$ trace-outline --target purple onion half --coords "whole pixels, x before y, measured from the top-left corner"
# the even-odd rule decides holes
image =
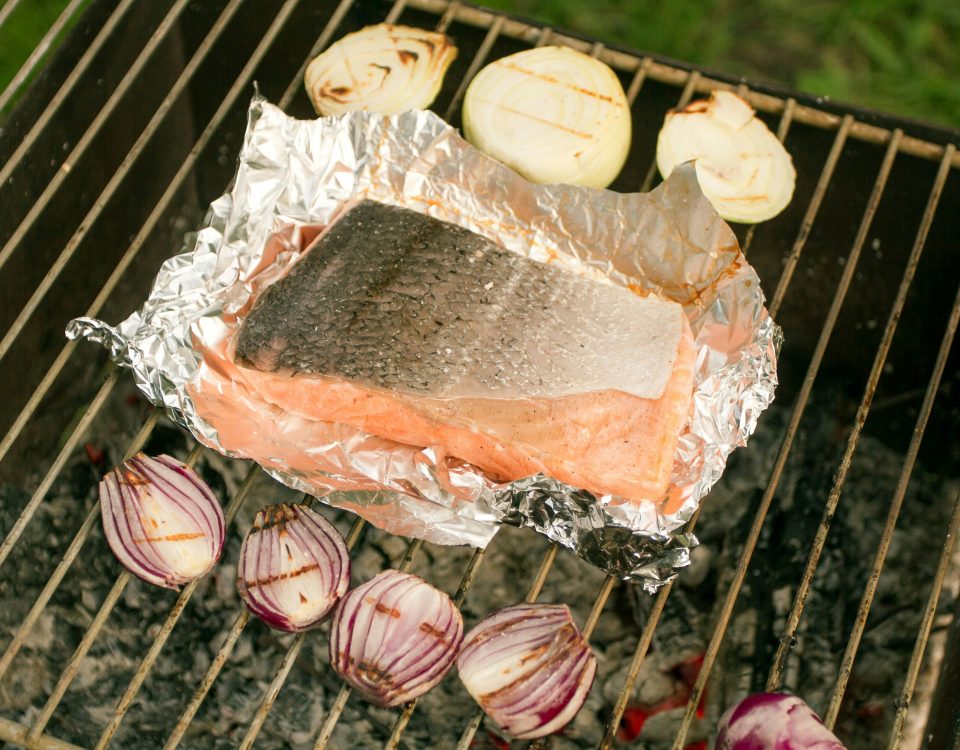
[[[331,665],[343,679],[370,701],[382,707],[396,706],[421,696],[440,682],[452,666],[463,637],[463,625],[460,613],[449,597],[417,576],[395,570],[387,570],[348,593],[337,607],[332,622],[329,643]]]
[[[715,750],[845,750],[844,746],[830,730],[825,727],[818,716],[801,699],[791,695],[775,693],[763,693],[748,696],[725,713],[720,719]]]
[[[592,685],[596,670],[596,660],[587,642],[577,628],[566,605],[520,604],[500,610],[482,621],[467,634],[457,661],[460,678],[471,695],[495,723],[505,732],[518,739],[533,739],[556,732],[570,721],[580,709]]]
[[[122,565],[139,578],[159,586],[175,589],[207,573],[221,556],[225,532],[223,511],[210,489],[193,470],[174,458],[164,455],[155,458],[139,453],[106,475],[100,482],[101,515],[105,537],[112,551]]]
[[[350,564],[348,551],[341,535],[325,518],[305,505],[281,505],[266,507],[258,512],[253,525],[243,542],[238,563],[237,589],[241,597],[251,612],[273,628],[298,633],[319,624],[350,586]]]

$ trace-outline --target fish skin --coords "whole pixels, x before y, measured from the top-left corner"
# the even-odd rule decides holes
[[[692,399],[696,352],[690,328],[679,304],[631,294],[515,255],[471,233],[455,239],[418,236],[417,225],[383,219],[382,206],[360,204],[360,221],[349,221],[354,207],[320,236],[288,274],[261,293],[227,348],[234,379],[252,394],[216,429],[231,430],[248,400],[252,418],[259,411],[287,414],[319,424],[346,425],[401,444],[434,448],[441,461],[453,456],[477,467],[494,480],[511,481],[541,473],[600,495],[661,504],[665,512],[673,512],[667,491],[679,434],[688,417]],[[471,257],[494,259],[494,271],[547,276],[546,297],[517,286],[513,293],[476,301],[467,294],[489,283],[490,275],[474,279]],[[469,322],[450,343],[451,353],[437,365],[437,339],[448,320]],[[252,456],[273,454],[262,436],[244,440],[243,450]],[[595,344],[611,331],[627,348],[611,351]],[[482,354],[450,376],[450,370],[464,351]],[[516,299],[528,305],[532,319],[517,327]],[[490,367],[483,359],[483,347],[505,345]],[[420,263],[417,276],[402,262],[413,255]],[[436,324],[421,335],[416,321],[430,318]],[[550,347],[573,349],[569,357],[557,357]],[[606,321],[598,330],[584,310]],[[311,453],[302,436],[292,436]],[[584,328],[567,328],[572,319]]]
[[[259,297],[242,326],[236,347],[238,365],[284,375],[337,377],[396,392],[442,398],[485,397],[505,398],[554,397],[612,389],[651,399],[662,395],[673,361],[657,371],[641,363],[663,350],[675,349],[684,325],[675,303],[647,298],[520,256],[467,229],[402,208],[364,200],[338,219],[293,268]]]

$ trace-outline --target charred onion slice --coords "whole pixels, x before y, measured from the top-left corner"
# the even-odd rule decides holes
[[[394,114],[413,109],[426,109],[436,98],[447,70],[458,53],[450,38],[442,34],[404,26],[377,24],[347,35],[309,63],[304,76],[305,87],[317,113],[326,116],[357,110]]]
[[[521,604],[500,610],[482,621],[466,635],[457,663],[460,677],[466,688],[487,714],[500,728],[517,739],[533,739],[553,733],[568,723],[580,709],[592,685],[596,670],[596,660],[584,638],[577,628],[566,605]]]
[[[219,559],[224,541],[225,527],[223,512],[213,493],[192,468],[169,456],[150,457],[139,453],[104,476],[99,485],[102,521],[106,541],[119,562],[133,574],[155,585],[175,589],[207,573]]]
[[[305,505],[276,505],[260,510],[242,545],[238,567],[237,589],[240,595],[251,612],[269,625],[278,629],[295,632],[305,630],[319,623],[349,587],[350,567],[348,551],[342,537],[328,521]]]
[[[612,182],[624,164],[631,141],[631,121],[628,103],[618,78],[608,66],[596,59],[565,47],[545,46],[522,52],[497,60],[481,70],[467,89],[463,106],[463,127],[466,138],[475,146],[536,183],[564,183],[601,188]]]
[[[845,750],[844,746],[831,731],[825,727],[818,716],[800,699],[791,695],[772,693],[764,693],[749,696],[727,711],[720,719],[715,750],[754,750],[758,748],[773,750]]]
[[[756,115],[751,106],[739,96],[727,91],[714,91],[709,99],[695,101],[681,110],[668,113],[658,138],[657,162],[660,173],[666,178],[678,164],[694,160],[701,189],[722,218],[742,223],[755,223],[769,219],[781,212],[789,203],[793,195],[796,174],[790,155],[776,137]]]
[[[336,608],[332,622],[329,643],[331,665],[351,686],[375,704],[385,707],[395,706],[419,697],[440,682],[452,666],[463,637],[463,625],[460,613],[448,596],[417,576],[388,569],[347,594]]]

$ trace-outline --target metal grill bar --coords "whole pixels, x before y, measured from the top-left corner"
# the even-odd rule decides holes
[[[112,114],[119,103],[139,77],[153,53],[170,31],[187,5],[187,0],[177,0],[151,36],[144,48],[71,151],[53,177],[0,252],[0,269],[1,269],[55,194],[77,162],[81,159],[87,148]],[[10,333],[20,330],[16,322],[0,344],[0,360],[9,346]]]
[[[119,375],[115,368],[102,385],[93,400],[64,443],[54,461],[0,546],[0,567],[4,563],[45,496],[89,426],[117,383]],[[4,672],[0,667],[0,675]]]
[[[557,544],[550,544],[541,560],[537,573],[524,600],[528,603],[532,603],[537,600],[556,557],[558,549]],[[468,750],[478,729],[483,721],[484,713],[482,709],[478,709],[466,726],[457,745],[457,750]],[[313,750],[321,750],[319,744]]]
[[[767,683],[767,691],[773,691],[779,687],[783,669],[799,624],[803,609],[847,476],[864,425],[902,313],[949,171],[949,164],[953,147],[947,149],[941,163],[901,282],[873,363],[858,411],[817,531],[773,663]]]
[[[200,579],[195,579],[185,586],[176,601],[120,700],[110,720],[104,729],[96,746],[96,750],[101,750],[107,746],[118,728],[137,693],[156,661],[162,649],[199,583]],[[244,481],[225,510],[225,521],[228,526],[248,494],[259,474],[259,466],[253,465],[249,470]]]
[[[686,709],[673,745],[674,750],[683,750],[686,736],[715,661],[761,530],[779,482],[821,363],[855,273],[866,232],[871,223],[897,152],[897,139],[892,139],[875,182],[871,197],[861,222],[860,230],[846,261],[842,275],[794,407],[790,422],[775,463],[773,472],[749,532],[732,581],[723,602],[718,621],[705,652],[703,664],[691,690]],[[789,282],[788,278],[777,287],[785,289]]]
[[[793,114],[797,104],[795,99],[790,96],[786,101],[779,123],[776,135],[778,140],[784,144],[793,118]],[[756,224],[751,224],[747,231],[741,250],[746,255],[753,241],[757,226]],[[738,92],[742,96],[750,90],[744,86],[742,91]]]
[[[108,182],[66,245],[12,325],[6,336],[0,342],[0,359],[2,359],[24,326],[68,263],[121,184],[176,102],[182,94],[222,33],[238,11],[243,0],[230,0],[182,71],[154,114]],[[72,153],[64,164],[68,172],[73,159]],[[140,71],[135,66],[130,72],[136,74]],[[117,90],[122,96],[124,83]],[[161,32],[162,24],[157,33]]]
[[[454,605],[459,609],[462,605],[469,589],[478,573],[485,554],[485,548],[477,548],[472,556],[465,570],[453,600]],[[406,704],[396,720],[390,737],[385,745],[385,750],[392,750],[398,746],[402,735],[420,699],[415,699]]]
[[[899,746],[904,722],[909,709],[913,693],[919,674],[927,642],[931,632],[944,581],[955,546],[957,533],[960,528],[960,493],[958,493],[936,572],[922,620],[900,696],[895,702],[896,712],[887,750],[896,750]]]
[[[867,580],[855,622],[843,656],[836,685],[824,717],[824,724],[831,729],[836,720],[870,610],[892,536],[909,483],[926,427],[940,384],[960,318],[960,287],[957,294],[947,326],[943,336],[935,365],[916,422],[880,542],[878,546],[871,572]]]
[[[699,71],[691,71],[688,76],[684,87],[675,109],[682,109],[689,103],[694,93],[700,77]],[[648,192],[651,188],[657,172],[657,168],[656,155],[655,154],[648,169],[639,192]]]
[[[5,23],[11,14],[19,4],[20,0],[7,0],[7,1],[0,10],[0,28]]]
[[[11,156],[0,168],[0,185],[5,184],[16,167],[57,112],[82,75],[105,44],[111,37],[128,10],[134,5],[134,0],[122,0],[89,45],[75,66]],[[18,0],[12,0],[4,9],[17,4]],[[6,259],[0,255],[0,268]]]
[[[775,318],[778,313],[814,223],[826,191],[830,184],[836,167],[852,126],[853,118],[846,114],[838,131],[803,219],[800,230],[789,255],[769,306],[770,316]],[[898,143],[903,139],[897,138]]]
[[[846,294],[853,271],[852,266],[856,265],[857,259],[871,219],[883,187],[881,182],[885,182],[893,159],[897,152],[915,154],[929,159],[933,158],[940,159],[941,164],[937,179],[944,182],[952,164],[960,166],[960,160],[952,146],[944,147],[903,136],[899,131],[890,132],[884,129],[866,125],[856,121],[849,115],[841,117],[798,105],[791,99],[784,100],[779,98],[750,92],[741,85],[740,92],[756,107],[762,111],[778,112],[782,115],[778,129],[778,134],[782,141],[791,123],[794,119],[799,122],[825,128],[837,128],[837,136],[823,169],[816,189],[801,226],[800,232],[788,258],[787,266],[779,281],[773,304],[771,306],[771,313],[776,314],[784,298],[795,269],[799,262],[802,250],[816,217],[820,204],[831,181],[834,169],[848,137],[875,143],[883,143],[888,146],[884,164],[874,186],[874,191],[860,227],[854,250],[851,250],[844,273],[834,298],[834,304],[831,308],[831,313],[828,317],[829,330],[824,328],[816,350],[809,366],[803,388],[794,408],[791,425],[784,440],[781,444],[777,460],[778,466],[774,468],[767,491],[761,504],[761,511],[755,519],[751,534],[748,538],[748,549],[745,549],[737,569],[737,575],[740,579],[735,578],[724,604],[730,603],[731,611],[752,553],[752,548],[756,543],[759,530],[762,526],[765,514],[777,489],[783,467],[781,460],[785,461],[795,434],[814,380],[828,340],[836,321],[836,315],[832,315],[835,307],[838,311]],[[696,71],[687,71],[660,63],[655,62],[649,57],[644,58],[614,51],[609,51],[601,43],[595,43],[591,46],[586,42],[555,33],[549,28],[533,26],[509,19],[502,15],[474,8],[461,6],[457,0],[450,2],[446,0],[410,0],[410,6],[441,13],[439,29],[444,29],[455,20],[481,26],[487,30],[482,43],[472,62],[464,79],[461,83],[447,109],[448,118],[455,112],[461,101],[467,86],[472,77],[480,68],[489,55],[498,38],[504,36],[519,38],[525,41],[533,41],[535,35],[537,45],[545,43],[548,39],[552,42],[566,45],[585,51],[589,49],[591,53],[608,63],[623,70],[628,70],[634,75],[628,90],[628,98],[632,104],[644,82],[648,77],[654,80],[684,87],[680,107],[698,91],[707,91],[713,88],[733,88],[726,83],[712,81]],[[3,736],[10,737],[14,736],[21,737],[29,744],[36,747],[73,747],[67,744],[41,734],[43,729],[63,695],[72,678],[71,668],[75,660],[78,665],[83,655],[78,656],[82,648],[84,655],[89,648],[103,624],[119,593],[114,594],[118,586],[123,590],[119,578],[97,616],[94,623],[88,630],[63,674],[48,702],[37,721],[31,729],[28,736],[25,728],[15,723],[4,720],[0,720]],[[620,719],[627,704],[630,691],[636,680],[643,659],[650,646],[657,623],[662,613],[672,587],[668,584],[658,595],[654,601],[647,623],[637,645],[633,660],[614,712],[614,718],[607,727],[606,734],[601,746],[606,747],[612,742]],[[242,610],[202,682],[184,712],[169,739],[165,747],[176,747],[179,743],[206,694],[222,668],[232,649],[249,619],[246,610]],[[163,213],[168,209],[176,190],[195,165],[200,152],[206,145],[219,122],[216,115],[204,135],[208,137],[197,142],[189,158],[189,167],[186,162],[178,172],[174,182],[167,191],[152,213],[147,223],[138,235],[138,241],[131,245],[124,257],[128,266],[140,248],[147,233],[146,229],[149,224],[155,225]],[[302,644],[302,638],[298,636],[287,653],[284,657],[271,685],[264,697],[244,740],[243,747],[248,747],[252,745],[269,713],[271,707],[294,664]],[[12,443],[20,433],[29,418],[35,410],[43,396],[47,393],[57,375],[61,372],[63,367],[73,350],[72,342],[62,350],[55,363],[55,371],[52,375],[47,373],[38,388],[34,393],[11,430],[0,445],[0,458],[1,460]],[[584,632],[589,636],[598,622],[605,603],[616,581],[607,577],[584,626]],[[347,687],[338,697],[317,742],[318,747],[323,747],[328,740],[349,696],[350,691]],[[702,686],[701,682],[705,682],[707,678],[704,673],[708,673],[716,654],[715,650],[708,663],[705,659],[704,668],[692,695],[690,703],[687,707],[687,714],[681,736],[676,739],[679,747],[689,725],[691,709],[691,703],[695,708]],[[551,546],[543,560],[537,578],[534,582],[528,601],[537,597],[556,555],[556,547]],[[351,0],[344,0],[338,7],[324,32],[326,40],[315,45],[313,54],[324,46],[351,6]],[[414,709],[416,701],[404,707],[397,719],[388,746],[393,748],[397,745]],[[140,678],[129,697],[131,702],[163,646],[163,642],[158,644],[156,640],[150,650],[153,655],[150,665],[144,668],[142,663],[140,671],[134,677],[134,683]],[[123,270],[115,269],[94,305],[99,309],[112,291],[126,267],[124,265]],[[458,598],[465,594],[475,572],[474,566],[479,567],[481,557],[474,556],[464,574],[464,578],[458,591]],[[66,457],[75,449],[83,430],[79,430],[73,443],[69,450],[65,448],[58,457],[58,461],[63,458],[60,468],[51,471],[44,480],[51,483],[65,463]],[[918,636],[917,648],[919,649],[919,657],[915,648],[914,660],[918,662],[915,669],[919,669],[919,660],[922,656],[923,646],[929,633],[930,622],[925,619]],[[291,101],[294,94],[299,88],[301,75],[306,65],[306,60],[297,76],[287,89],[281,102],[281,106],[285,106]],[[723,613],[711,639],[711,648],[716,643],[717,650],[722,639],[730,613],[728,612],[724,617]],[[464,746],[465,739],[467,746],[482,722],[483,713],[479,711],[474,720],[472,730],[468,724],[461,741],[460,746]],[[109,393],[109,388],[104,395],[98,394],[99,403],[95,408],[93,403],[83,418],[86,422],[84,428],[90,423]],[[162,638],[164,642],[172,629],[186,601],[180,607],[176,605],[168,617],[169,628]],[[396,22],[407,3],[401,0],[392,7],[387,19],[391,22]],[[4,560],[9,549],[19,536],[19,531],[14,539],[5,540],[4,547],[0,547],[0,564]],[[123,717],[122,713],[111,731],[109,724],[105,732],[106,740],[101,736],[101,747],[107,742]],[[916,679],[915,673],[912,680],[909,674],[904,686],[904,693],[908,699]],[[744,244],[744,251],[749,246],[753,238],[754,231],[752,227],[748,230]],[[939,593],[944,574],[940,571],[934,585],[935,591]],[[655,164],[652,164],[646,178],[652,183],[655,176]],[[926,228],[921,227],[921,232],[925,235],[933,218],[931,212],[929,220],[925,219]],[[22,515],[18,522],[25,524],[34,513],[31,509],[26,518]],[[911,261],[907,264],[911,274],[916,267],[912,254]],[[822,540],[814,543],[817,556],[823,544]],[[857,435],[862,424],[858,411],[858,420],[855,426]],[[842,479],[839,485],[835,482],[834,487],[838,496],[842,487]],[[899,723],[894,730],[899,733],[899,726],[902,726],[902,718],[898,711],[898,719]],[[931,591],[931,602],[935,603],[936,597],[935,593]],[[34,510],[36,506],[33,497],[28,505],[28,510],[33,503]],[[894,517],[892,524],[888,524],[891,533],[896,521]],[[797,612],[797,621],[801,615],[802,602]],[[894,309],[903,307],[902,302],[897,302]],[[816,564],[815,562],[810,573],[811,578],[815,571]],[[881,345],[881,349],[889,348],[889,343]],[[903,291],[904,297],[909,287],[908,283]],[[941,567],[945,565],[945,558],[941,558]],[[758,105],[758,100],[764,102],[767,106]],[[933,617],[928,603],[929,618]],[[324,733],[329,723],[329,730],[324,738]],[[953,532],[947,537],[950,544]],[[0,358],[5,351],[0,347]],[[902,713],[906,714],[906,706],[903,706]],[[105,603],[114,597],[109,606]],[[957,306],[954,310],[954,318],[956,318]],[[866,419],[866,411],[863,411],[863,419]],[[111,376],[116,383],[116,374]],[[872,394],[872,389],[868,385],[868,391]],[[178,83],[184,78],[182,73]],[[287,1],[286,9],[292,0]],[[41,499],[47,490],[40,494]],[[861,404],[862,409],[864,405],[866,398]],[[887,352],[883,351],[884,360]],[[914,668],[913,660],[910,669]],[[856,438],[852,445],[856,446]],[[881,356],[878,350],[877,358]],[[874,374],[871,370],[871,380]],[[695,522],[695,516],[690,526]],[[237,83],[231,91],[236,89]],[[115,173],[114,178],[119,181]],[[121,705],[125,702],[121,698]],[[957,302],[960,304],[960,295]],[[955,320],[952,326],[956,327]],[[867,613],[870,605],[867,604]],[[943,184],[939,187],[942,191]],[[957,514],[955,510],[955,520]]]
[[[189,725],[220,672],[240,635],[250,619],[249,609],[244,608],[238,616],[201,682],[181,716],[174,730],[164,746],[164,750],[171,750],[178,746]],[[357,516],[345,539],[346,549],[351,550],[356,544],[365,526],[365,520]]]
[[[830,130],[841,128],[843,117],[814,107],[797,104],[793,120],[814,127]],[[900,146],[900,152],[937,162],[943,155],[944,145],[905,135]],[[677,87],[685,85],[692,72],[664,62],[652,62],[648,74],[655,81]],[[480,28],[487,28],[501,16],[498,12],[474,6],[463,6],[458,10],[455,21]],[[889,129],[855,120],[850,131],[851,137],[868,143],[885,144],[889,141],[891,133]],[[787,104],[785,98],[750,90],[745,98],[757,110],[779,115]],[[527,42],[544,28],[508,17],[500,30],[501,35]],[[639,58],[635,55],[617,50],[605,49],[600,59],[615,69],[633,71]],[[713,90],[735,90],[738,86],[700,74],[695,93],[707,93]],[[408,0],[411,6],[426,12],[441,13],[447,6],[450,0]],[[592,43],[576,37],[557,34],[554,43],[567,46],[582,52],[589,52]],[[954,152],[952,166],[960,168],[960,154]]]
[[[26,640],[33,626],[66,574],[90,533],[100,514],[99,497],[89,511],[83,523],[60,561],[9,645],[0,660],[0,678],[5,674],[12,661]],[[133,441],[124,458],[129,458],[137,453],[145,443],[153,429],[159,416],[159,412],[153,411]]]
[[[83,659],[89,651],[119,598],[132,578],[130,573],[124,570],[117,579],[102,603],[97,613],[63,671],[47,702],[41,710],[28,735],[28,740],[36,741],[42,733],[76,674]],[[204,448],[199,443],[190,452],[185,461],[186,466],[194,467]]]
[[[8,105],[38,64],[81,6],[85,0],[72,0],[61,13],[4,90],[0,95],[0,112]],[[5,14],[0,20],[0,25],[6,18]],[[5,7],[3,12],[9,13]]]
[[[352,691],[351,687],[345,681],[341,686],[336,699],[321,729],[317,740],[314,746],[317,750],[326,746],[340,716]],[[289,659],[289,666],[279,671],[258,712],[265,711],[258,725],[256,718],[241,746],[244,750],[249,748],[273,703],[296,655],[293,659]],[[420,539],[411,540],[403,559],[398,567],[401,572],[409,570],[421,548],[423,543]],[[291,645],[291,649],[299,651],[301,636]],[[246,744],[248,736],[251,744]],[[284,662],[288,661],[286,656]]]

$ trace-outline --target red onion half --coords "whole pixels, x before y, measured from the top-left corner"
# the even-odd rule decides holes
[[[139,453],[105,475],[99,485],[103,528],[107,543],[122,565],[139,578],[156,585],[174,589],[207,573],[219,559],[224,541],[225,523],[222,509],[210,489],[190,467],[164,454],[155,458]]]
[[[271,627],[297,633],[320,623],[350,586],[350,564],[348,551],[341,535],[325,518],[305,505],[292,505],[281,504],[260,509],[242,545],[238,566],[237,589],[249,610]]]
[[[845,750],[844,746],[829,729],[825,727],[818,716],[799,698],[786,694],[764,693],[749,696],[727,711],[720,719],[715,750],[811,750]]]
[[[448,596],[417,576],[395,570],[387,570],[347,594],[337,607],[332,622],[329,643],[331,665],[351,686],[375,704],[384,707],[396,706],[419,697],[440,682],[452,666],[463,637],[463,625],[460,613]]]
[[[592,685],[596,670],[596,659],[576,626],[567,605],[520,604],[500,610],[482,621],[467,634],[457,661],[460,678],[471,695],[500,728],[517,739],[533,739],[553,733],[568,723],[580,709]]]

